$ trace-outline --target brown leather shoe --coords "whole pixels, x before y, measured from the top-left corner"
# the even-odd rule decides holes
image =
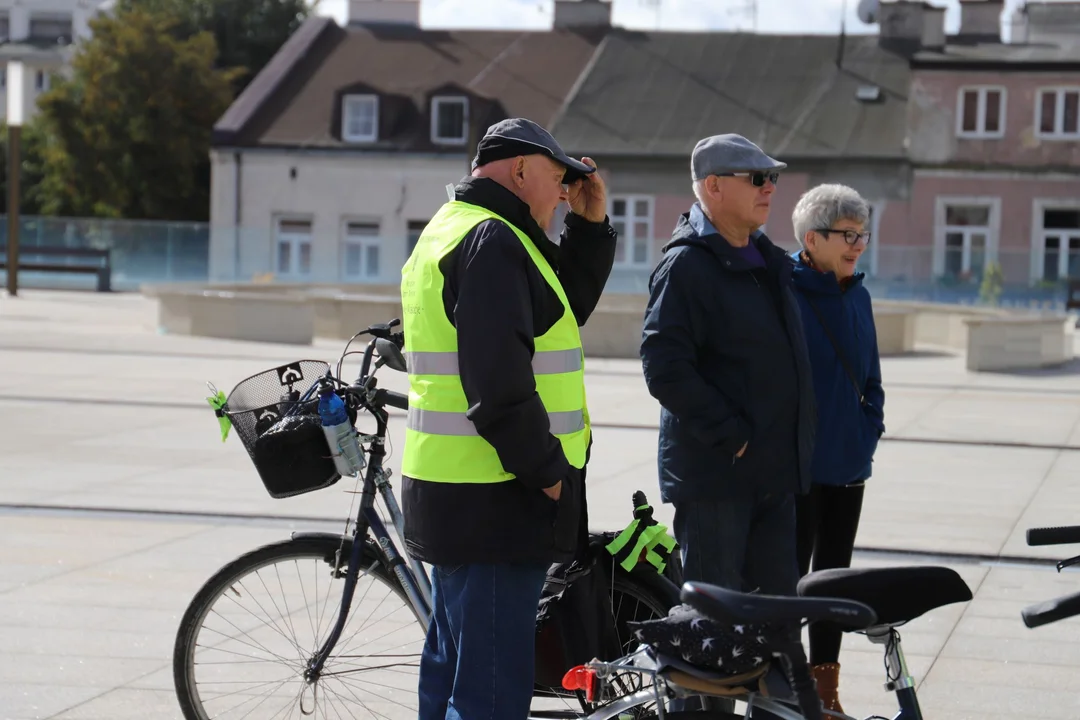
[[[836,663],[827,663],[812,667],[812,674],[815,680],[818,694],[825,710],[842,713],[844,712],[838,697],[838,688],[840,665]]]

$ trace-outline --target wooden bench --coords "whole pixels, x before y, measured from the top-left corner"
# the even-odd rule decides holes
[[[78,247],[40,246],[19,246],[18,272],[82,273],[97,275],[97,292],[111,292],[111,255],[109,249]],[[7,247],[0,244],[0,269],[7,270]],[[73,259],[81,261],[91,260],[97,262],[84,262],[68,263],[57,261],[60,259]]]

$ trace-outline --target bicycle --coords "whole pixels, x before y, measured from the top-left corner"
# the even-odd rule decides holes
[[[1047,601],[1025,607],[1020,613],[1026,627],[1031,629],[1080,615],[1080,591]],[[1080,543],[1080,526],[1062,526],[1060,527],[1029,528],[1026,533],[1027,546],[1037,546],[1075,544]],[[1057,562],[1056,567],[1059,573],[1067,567],[1080,564],[1080,555]]]
[[[972,600],[971,590],[955,571],[945,567],[917,566],[888,568],[827,570],[810,573],[799,583],[799,597],[780,597],[737,592],[701,583],[684,583],[680,599],[711,620],[735,626],[754,625],[780,628],[801,627],[803,622],[824,621],[836,623],[848,632],[864,633],[872,643],[885,645],[886,690],[895,694],[899,710],[892,720],[923,720],[912,676],[908,673],[897,628],[937,607]],[[588,698],[608,700],[588,720],[610,720],[646,701],[655,703],[659,720],[735,720],[745,715],[714,711],[664,712],[665,701],[701,695],[741,700],[747,704],[747,718],[756,709],[783,720],[854,719],[849,716],[821,709],[801,639],[789,631],[773,650],[772,659],[736,676],[694,666],[657,648],[656,643],[641,645],[635,652],[612,662],[595,661],[576,667],[566,676],[565,687],[583,690]],[[608,677],[631,670],[650,679],[643,689],[633,693],[611,692]],[[1080,594],[1072,597],[1074,614],[1080,613]]]
[[[186,720],[307,716],[334,718],[416,718],[416,675],[431,613],[431,581],[423,564],[399,550],[386,525],[403,539],[404,519],[390,483],[391,471],[386,468],[390,408],[408,411],[408,396],[378,387],[375,375],[381,367],[407,373],[403,333],[394,332],[398,319],[359,331],[346,344],[334,374],[327,362],[303,360],[262,372],[237,384],[227,398],[210,384],[211,404],[223,425],[223,439],[235,428],[271,497],[284,498],[327,488],[340,481],[318,422],[316,393],[328,387],[344,400],[353,425],[363,412],[375,418],[375,433],[359,435],[365,467],[355,477],[358,485],[343,533],[294,532],[289,539],[256,548],[220,568],[194,596],[180,622],[173,650],[174,689]],[[664,615],[678,600],[678,585],[657,572],[624,571],[613,563],[610,591],[620,643],[626,649],[632,641],[621,634],[627,622]],[[534,718],[580,718],[598,706],[578,691],[538,685],[534,693]],[[339,378],[353,341],[370,334],[356,382],[349,384]],[[283,668],[270,678],[256,679],[252,673],[265,663]],[[623,695],[637,691],[629,674],[622,682],[611,681]],[[649,717],[648,701],[627,717]],[[390,520],[386,524],[376,507],[380,497]],[[306,577],[316,581],[311,594],[303,587]],[[599,533],[590,538],[609,541],[615,533]],[[301,586],[298,592],[285,584],[295,579]],[[353,516],[356,493],[361,499]],[[362,680],[375,690],[363,690]]]

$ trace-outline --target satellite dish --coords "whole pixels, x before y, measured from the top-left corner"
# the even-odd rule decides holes
[[[874,24],[878,22],[879,8],[879,0],[860,0],[857,9],[857,14],[860,20],[867,24]]]

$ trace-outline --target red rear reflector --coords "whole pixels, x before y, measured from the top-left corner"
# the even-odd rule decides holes
[[[577,666],[566,673],[562,681],[563,688],[568,691],[584,691],[587,702],[594,702],[597,688],[597,677],[595,671],[585,666]]]

